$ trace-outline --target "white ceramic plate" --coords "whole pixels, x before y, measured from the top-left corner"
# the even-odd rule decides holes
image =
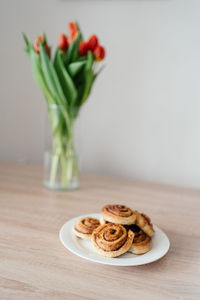
[[[90,240],[81,239],[75,236],[72,230],[74,223],[80,219],[80,218],[89,216],[95,218],[100,219],[100,214],[88,214],[90,215],[85,215],[74,218],[66,222],[62,227],[59,234],[62,244],[69,250],[73,253],[85,259],[98,263],[119,266],[135,266],[150,263],[159,259],[165,255],[168,251],[170,244],[169,240],[165,233],[160,229],[154,225],[155,233],[154,237],[152,239],[152,249],[145,254],[141,255],[135,255],[131,253],[126,253],[116,258],[106,258],[95,253],[92,243]]]

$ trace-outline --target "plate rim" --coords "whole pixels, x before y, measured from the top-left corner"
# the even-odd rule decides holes
[[[166,240],[168,244],[166,247],[165,251],[159,256],[155,259],[156,258],[153,258],[145,262],[146,261],[142,262],[140,261],[138,262],[133,260],[133,263],[123,263],[125,262],[119,263],[119,261],[116,265],[116,258],[113,258],[113,262],[106,260],[108,258],[101,256],[100,255],[101,259],[104,258],[106,259],[104,260],[100,260],[90,257],[82,255],[79,250],[77,251],[73,249],[74,248],[69,245],[68,244],[67,246],[62,237],[62,233],[64,230],[64,229],[68,223],[72,223],[72,224],[76,221],[81,218],[88,217],[93,217],[97,218],[97,215],[100,220],[101,213],[89,213],[91,214],[86,214],[75,217],[68,220],[62,225],[59,231],[59,238],[62,245],[72,253],[82,258],[93,262],[107,265],[118,266],[136,266],[148,264],[156,261],[160,259],[166,255],[169,250],[170,246],[170,241],[168,237],[164,231],[154,224],[154,227],[162,233]],[[141,257],[143,256],[139,256],[137,257]]]

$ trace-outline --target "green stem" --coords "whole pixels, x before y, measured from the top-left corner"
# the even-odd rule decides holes
[[[60,165],[61,171],[61,182],[62,188],[66,188],[70,187],[72,180],[74,172],[78,175],[78,166],[77,159],[74,153],[73,129],[74,121],[74,120],[71,120],[70,125],[70,127],[68,127],[68,134],[59,131],[55,134],[53,142],[52,161],[51,160],[50,182],[50,187],[55,187],[57,174],[58,170],[58,166]]]
[[[67,163],[65,155],[65,153],[63,153],[60,158],[61,170],[61,179],[62,187],[65,188],[68,186],[67,178],[66,175],[66,171],[65,171],[67,167]]]
[[[71,183],[72,179],[73,173],[74,160],[77,159],[74,157],[74,153],[73,134],[73,122],[72,122],[69,130],[70,134],[67,141],[66,147],[62,153],[60,161],[61,163],[61,175],[62,187],[65,188],[69,187]]]

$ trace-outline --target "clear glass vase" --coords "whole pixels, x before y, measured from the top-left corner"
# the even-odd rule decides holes
[[[71,116],[70,121],[66,122],[65,116],[63,115],[62,110],[59,106],[54,104],[48,107],[48,121],[46,125],[45,147],[44,160],[44,186],[50,189],[61,190],[71,190],[75,189],[79,187],[79,173],[78,158],[75,150],[74,143],[74,120]]]

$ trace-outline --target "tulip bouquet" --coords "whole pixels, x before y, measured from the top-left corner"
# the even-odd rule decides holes
[[[89,95],[94,82],[102,68],[97,67],[98,63],[105,58],[105,49],[100,45],[96,35],[92,35],[88,41],[83,40],[83,36],[77,23],[69,23],[69,33],[68,37],[64,34],[60,34],[57,47],[52,60],[51,49],[48,44],[46,35],[38,36],[33,45],[24,34],[23,36],[26,46],[26,51],[30,60],[33,76],[37,84],[42,91],[46,100],[48,107],[48,114],[53,138],[51,164],[49,178],[49,187],[55,188],[58,169],[60,169],[60,178],[62,188],[70,188],[72,179],[74,172],[78,172],[77,164],[74,160],[73,156],[74,150],[74,144],[73,133],[74,123],[79,113],[80,109],[87,99]]]

